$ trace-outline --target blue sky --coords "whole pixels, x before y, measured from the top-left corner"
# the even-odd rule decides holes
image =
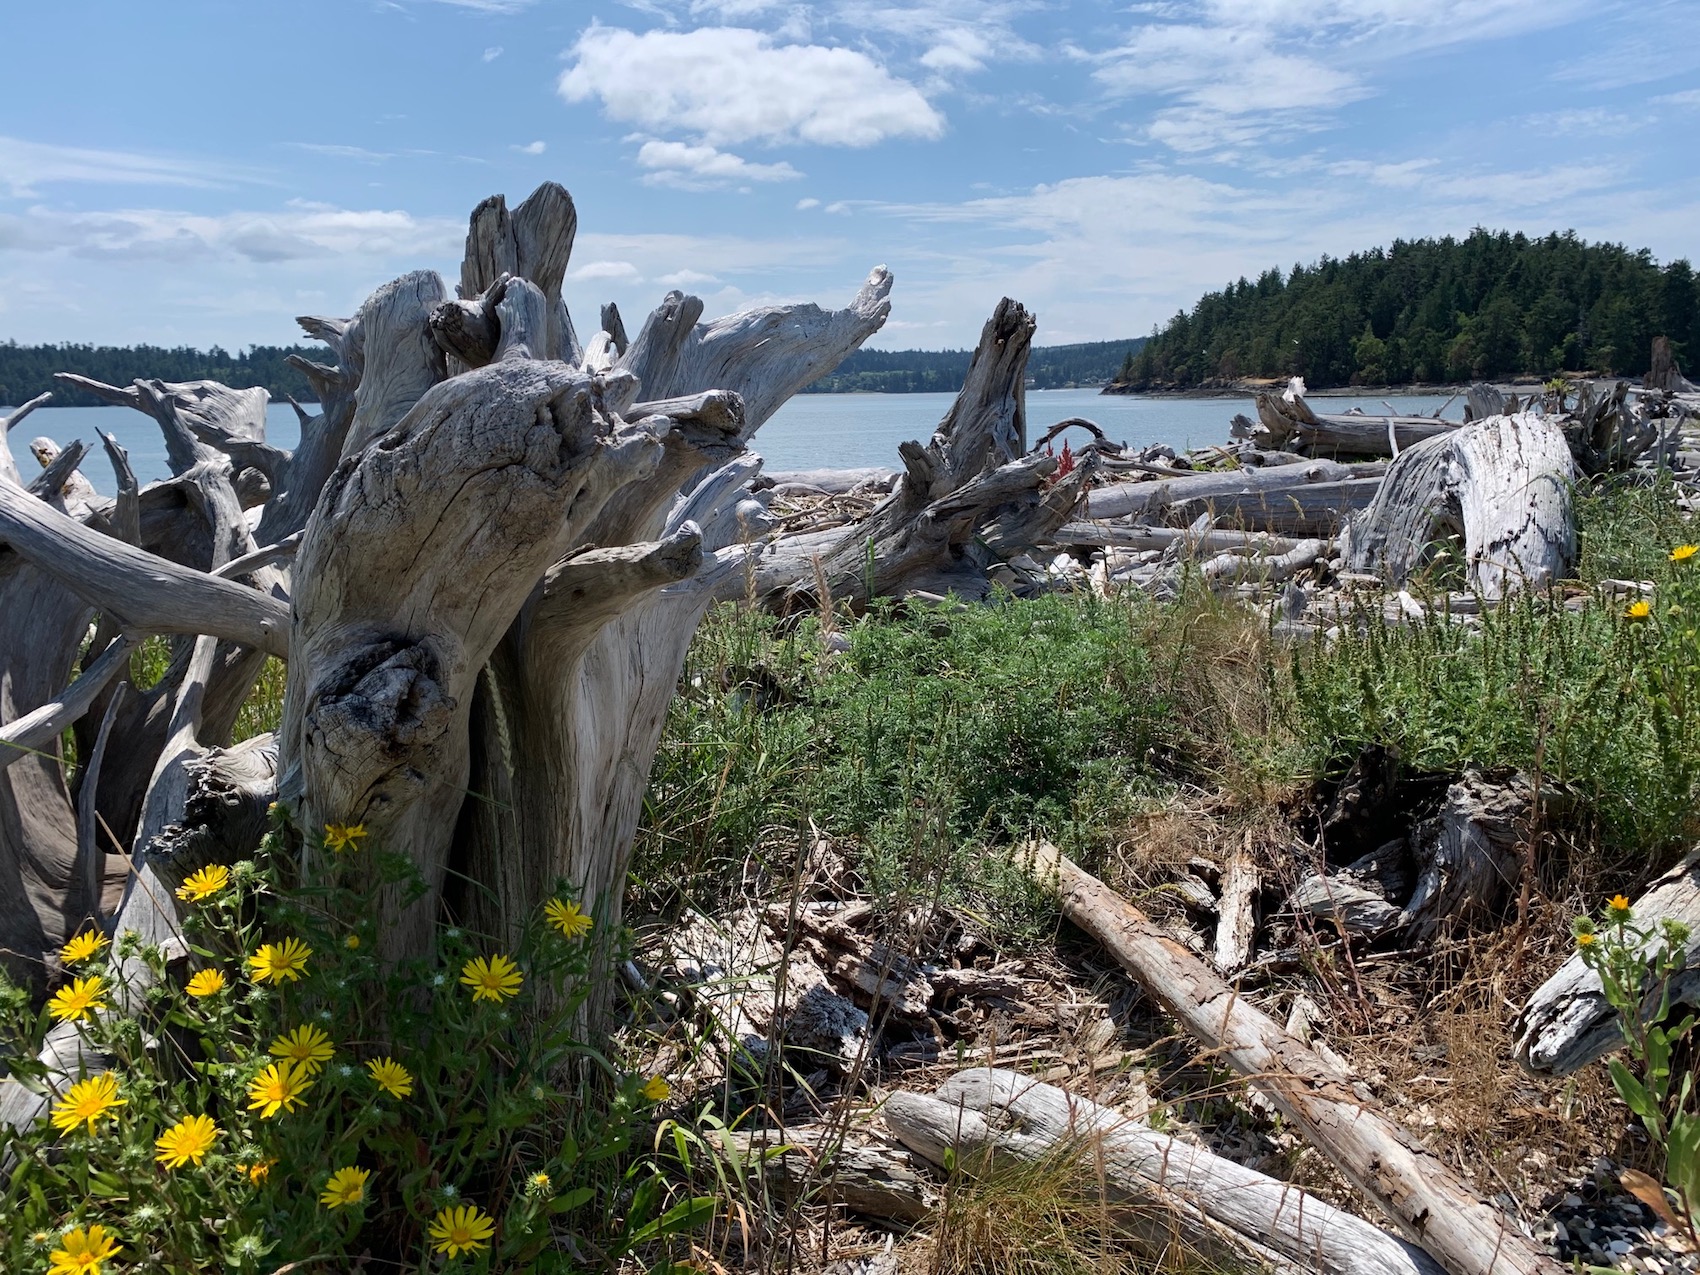
[[[1700,2],[1578,0],[716,0],[157,0],[14,3],[0,17],[7,72],[0,114],[0,340],[226,344],[294,341],[296,313],[347,314],[385,278],[426,265],[455,277],[468,210],[487,193],[518,199],[545,178],[571,189],[581,218],[567,295],[582,330],[614,299],[633,328],[670,287],[699,293],[713,315],[765,300],[844,302],[875,263],[896,272],[893,318],[873,344],[889,347],[969,345],[1000,295],[1013,295],[1038,313],[1040,344],[1134,336],[1236,276],[1414,236],[1493,228],[1567,230],[1650,248],[1660,260],[1700,255]]]

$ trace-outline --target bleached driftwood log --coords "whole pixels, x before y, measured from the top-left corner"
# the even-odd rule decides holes
[[[1442,1268],[1421,1250],[1297,1188],[1150,1129],[1092,1101],[1006,1069],[982,1068],[957,1073],[930,1097],[902,1091],[892,1094],[880,1112],[884,1121],[901,1143],[937,1166],[978,1154],[1023,1163],[1074,1160],[1083,1179],[1100,1183],[1112,1203],[1141,1206],[1140,1217],[1159,1243],[1170,1239],[1172,1226],[1185,1244],[1207,1257],[1271,1267],[1295,1275],[1440,1275]]]
[[[1244,1077],[1329,1160],[1452,1275],[1557,1275],[1561,1268],[1507,1218],[1468,1187],[1442,1161],[1381,1110],[1343,1065],[1329,1061],[1251,1005],[1199,958],[1126,901],[1046,844],[1034,847],[1029,865],[1036,877],[1057,887],[1063,914],[1103,944],[1192,1036]]]
[[[457,302],[437,275],[418,271],[380,287],[352,319],[303,319],[330,347],[336,364],[307,364],[324,406],[292,455],[264,443],[262,394],[203,383],[89,387],[152,414],[166,437],[174,478],[84,517],[22,487],[8,452],[0,478],[0,587],[22,591],[0,607],[0,623],[50,620],[24,697],[0,704],[6,725],[59,697],[91,614],[116,635],[184,634],[173,669],[149,695],[128,697],[114,714],[98,787],[131,856],[132,884],[114,924],[158,943],[178,942],[174,878],[206,854],[229,862],[251,853],[260,833],[251,811],[275,792],[309,842],[327,822],[364,823],[372,840],[412,856],[428,888],[411,907],[394,888],[381,895],[379,952],[389,958],[425,954],[443,907],[507,945],[563,878],[580,890],[605,936],[617,935],[626,863],[660,729],[697,619],[744,559],[763,512],[745,493],[757,462],[744,455],[746,439],[792,392],[832,368],[886,320],[891,275],[877,268],[848,308],[764,307],[700,325],[701,301],[672,293],[620,357],[606,338],[582,353],[560,292],[577,218],[565,190],[548,183],[510,215],[499,197],[474,211]],[[0,871],[41,856],[46,909],[11,954],[43,979],[50,949],[87,910],[75,897],[76,822],[57,757],[31,755],[0,770],[0,829],[26,828],[23,839],[0,840]],[[219,749],[266,653],[289,661],[278,738]],[[271,491],[257,523],[279,539],[257,544],[237,493],[237,467],[262,473]],[[50,1085],[86,1062],[73,1029],[49,1040]],[[9,1082],[0,1088],[0,1113],[13,1124],[34,1118],[44,1099]],[[135,961],[121,970],[114,1012],[140,1005],[150,975]],[[30,922],[7,893],[0,923]],[[25,649],[3,641],[0,660]]]
[[[1370,505],[1387,462],[1369,462],[1347,465],[1327,460],[1313,460],[1298,464],[1199,473],[1152,482],[1115,483],[1089,490],[1081,516],[1087,520],[1122,519],[1185,524],[1205,511],[1212,512],[1219,524],[1243,530],[1302,537],[1333,536],[1349,515]]]
[[[1470,588],[1495,597],[1520,588],[1543,588],[1565,576],[1574,560],[1576,542],[1571,494],[1576,471],[1563,433],[1547,418],[1531,413],[1482,419],[1408,448],[1392,463],[1372,504],[1351,522],[1346,538],[1346,563],[1349,570],[1374,573],[1401,588],[1432,563],[1441,544],[1460,541]]]
[[[1513,1024],[1515,1054],[1525,1066],[1536,1073],[1566,1075],[1615,1049],[1622,1043],[1614,1011],[1605,999],[1598,977],[1589,971],[1579,955],[1572,955],[1529,999]],[[1688,925],[1690,932],[1684,966],[1673,981],[1672,1002],[1700,1007],[1700,851],[1695,851],[1657,880],[1632,904],[1639,924],[1669,919]],[[1645,1012],[1657,1008],[1650,996]]]
[[[712,1136],[739,1155],[775,1197],[789,1204],[835,1204],[864,1217],[911,1224],[924,1220],[938,1203],[938,1189],[930,1171],[902,1148],[866,1143],[846,1138],[844,1130],[828,1123],[769,1130],[718,1131]]]
[[[892,491],[866,518],[846,528],[782,538],[762,557],[756,588],[769,603],[782,608],[817,591],[822,578],[834,597],[863,600],[873,595],[899,596],[915,591],[978,597],[988,591],[987,569],[1046,542],[1050,532],[1067,520],[1083,493],[1091,467],[1085,464],[1055,481],[1056,458],[1027,454],[1024,375],[1036,322],[1020,304],[1005,297],[985,325],[961,391],[927,446],[908,441],[898,448],[905,469]]]
[[[1301,395],[1292,398],[1259,393],[1256,398],[1258,427],[1236,425],[1235,436],[1247,438],[1261,446],[1292,449],[1309,456],[1339,459],[1387,457],[1425,439],[1457,429],[1457,423],[1430,417],[1394,415],[1323,414],[1315,413]]]

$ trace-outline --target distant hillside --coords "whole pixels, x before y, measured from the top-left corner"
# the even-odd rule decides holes
[[[114,385],[127,385],[137,378],[159,378],[172,381],[210,379],[237,389],[263,385],[277,402],[287,393],[301,400],[313,399],[313,391],[303,375],[287,365],[284,358],[294,352],[322,362],[328,353],[323,346],[255,346],[234,355],[216,346],[206,352],[187,347],[168,348],[148,346],[122,347],[63,344],[26,346],[13,341],[0,344],[0,405],[15,406],[51,389],[54,406],[96,406],[102,401],[52,380],[55,371],[73,372]]]
[[[264,385],[278,402],[286,393],[307,401],[313,392],[303,376],[284,361],[293,352],[321,361],[327,353],[321,346],[256,346],[234,354],[217,347],[205,352],[187,347],[56,345],[25,346],[13,341],[0,344],[0,405],[16,405],[51,389],[55,406],[94,406],[101,401],[52,380],[55,371],[75,372],[111,384],[124,385],[141,376],[177,381],[211,379],[236,388]],[[971,351],[859,351],[852,354],[838,370],[807,388],[804,392],[953,392],[960,389]],[[1038,389],[1103,384],[1111,380],[1130,352],[1137,351],[1146,339],[1034,348],[1027,371]]]
[[[972,350],[925,351],[921,350],[890,351],[861,349],[851,354],[837,370],[804,389],[809,393],[876,392],[892,393],[955,392],[961,388]],[[1036,388],[1045,389],[1102,385],[1110,381],[1128,358],[1144,344],[1146,337],[1127,340],[1032,348],[1027,373]]]
[[[1262,274],[1203,297],[1190,313],[1179,313],[1126,362],[1117,379],[1134,389],[1203,386],[1248,377],[1304,376],[1310,387],[1411,382],[1460,382],[1528,374],[1544,377],[1568,370],[1635,377],[1646,373],[1653,337],[1667,335],[1684,369],[1700,359],[1700,286],[1687,260],[1659,267],[1648,251],[1581,241],[1573,232],[1536,238],[1478,229],[1467,237],[1395,241],[1391,247]]]

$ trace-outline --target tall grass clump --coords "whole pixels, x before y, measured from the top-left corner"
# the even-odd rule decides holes
[[[841,649],[831,653],[818,616],[786,624],[728,606],[709,616],[693,648],[653,774],[637,864],[640,879],[677,884],[731,879],[768,834],[789,848],[807,824],[860,845],[860,867],[878,896],[912,895],[922,879],[968,894],[990,886],[998,868],[984,850],[1030,836],[1045,836],[1077,848],[1164,782],[1158,764],[1172,710],[1156,685],[1139,618],[1131,606],[1081,595],[1020,600],[1004,597],[980,607],[912,609],[884,603],[837,634]]]

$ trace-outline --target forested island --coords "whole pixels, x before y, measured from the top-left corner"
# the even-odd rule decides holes
[[[1700,288],[1688,260],[1659,265],[1648,250],[1584,242],[1571,232],[1538,237],[1479,229],[1464,238],[1415,239],[1282,272],[1278,267],[1205,295],[1189,313],[1179,313],[1124,360],[1115,388],[1126,391],[1223,387],[1245,378],[1303,376],[1310,387],[1437,383],[1588,372],[1605,376],[1639,376],[1646,372],[1653,338],[1665,334],[1683,366],[1700,346]]]
[[[122,386],[141,376],[176,382],[210,379],[237,389],[263,385],[277,402],[287,394],[305,402],[315,396],[304,375],[286,361],[291,354],[322,361],[324,350],[315,345],[255,346],[234,354],[216,346],[204,351],[188,347],[133,346],[120,347],[83,344],[25,345],[12,341],[0,344],[0,404],[18,404],[52,390],[54,406],[97,406],[102,400],[52,378],[56,371],[72,372]],[[858,350],[833,372],[803,390],[812,393],[879,392],[883,393],[956,392],[961,388],[972,352],[967,350]],[[1103,385],[1112,380],[1146,338],[1034,348],[1029,368],[1031,387],[1045,389]]]

